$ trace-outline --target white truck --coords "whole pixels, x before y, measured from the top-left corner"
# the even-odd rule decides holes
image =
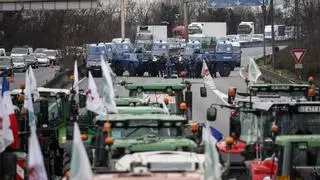
[[[250,22],[244,21],[242,22],[240,22],[239,26],[238,24],[237,33],[238,38],[237,36],[237,38],[239,42],[248,42],[252,40],[252,35],[253,37],[255,33],[255,29],[254,22]]]
[[[221,38],[226,37],[227,33],[227,27],[226,22],[194,22],[188,25],[188,36],[190,41],[198,41],[202,43],[202,44],[206,43],[208,45],[212,44],[212,41],[216,41]]]
[[[274,34],[275,40],[284,40],[286,36],[285,29],[286,31],[286,26],[284,25],[274,25]],[[272,39],[272,29],[271,25],[266,25],[265,28],[265,38],[268,39]]]
[[[152,47],[153,42],[160,41],[167,41],[167,26],[155,25],[152,25],[148,26],[138,26],[136,35],[135,44],[138,45],[142,43],[143,44],[149,49]]]

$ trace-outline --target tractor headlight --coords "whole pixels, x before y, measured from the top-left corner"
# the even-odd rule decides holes
[[[114,125],[117,127],[121,127],[125,124],[122,122],[118,122]]]
[[[182,122],[176,122],[175,125],[177,126],[181,126],[182,124]]]
[[[171,125],[171,123],[170,122],[167,122],[163,123],[163,126],[168,127],[172,126]]]
[[[262,179],[264,180],[273,180],[269,177],[271,176],[267,176]]]

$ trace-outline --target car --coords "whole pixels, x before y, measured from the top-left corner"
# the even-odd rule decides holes
[[[16,48],[12,48],[11,53],[12,58],[14,55],[15,57],[20,56],[30,55],[32,52],[30,52],[30,49],[25,47],[14,47]]]
[[[33,69],[34,68],[38,68],[39,67],[37,58],[33,55],[27,55],[26,57],[25,55],[25,60],[27,64],[27,65],[31,65]]]
[[[0,48],[0,56],[6,56],[6,52],[4,48]]]
[[[6,72],[8,76],[12,76],[13,74],[13,65],[12,58],[9,56],[0,56],[0,73],[1,71],[0,75],[1,74],[4,72]]]
[[[49,60],[50,64],[52,64],[57,65],[58,63],[58,52],[56,50],[48,49],[49,50],[45,50],[43,53],[47,55],[47,57]]]
[[[23,56],[11,56],[13,64],[13,67],[15,71],[20,71],[25,72],[27,69],[27,64],[25,60],[25,57]]]
[[[37,60],[39,65],[42,65],[49,66],[49,60],[46,54],[42,53],[37,53],[35,56]]]
[[[47,48],[37,48],[36,50],[35,48],[34,54],[44,53],[45,50],[47,50]]]

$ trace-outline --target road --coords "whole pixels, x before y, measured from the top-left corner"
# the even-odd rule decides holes
[[[208,107],[213,103],[223,104],[220,98],[209,88],[207,88],[207,98],[200,98],[200,90],[201,84],[192,84],[193,98],[193,115],[192,119],[203,123],[206,119],[206,112]],[[240,68],[238,68],[234,71],[233,71],[229,77],[219,77],[214,80],[216,86],[219,91],[226,94],[228,87],[236,87],[238,91],[246,91],[244,79],[240,76],[239,71]],[[219,108],[218,111],[217,120],[211,124],[215,127],[225,135],[229,135],[229,120],[230,110],[225,108],[223,109]],[[152,77],[117,77],[116,80],[118,82],[122,80],[129,82],[136,83],[144,83],[142,84],[153,83],[178,82],[182,79],[167,79]],[[263,48],[246,48],[241,50],[243,51],[241,63],[244,65],[248,64],[248,61],[250,57],[258,58],[263,56]],[[124,88],[120,86],[115,86],[116,94],[120,96],[128,96],[128,92]],[[101,78],[95,78],[95,81],[98,87],[99,94],[101,95],[103,91],[103,82]],[[80,89],[88,89],[88,84],[87,79],[83,79],[80,84]],[[194,82],[203,82],[202,79],[185,79]],[[271,53],[271,48],[267,46],[267,53]]]
[[[60,67],[56,66],[54,68],[48,67],[40,67],[37,69],[33,69],[35,76],[37,80],[37,84],[39,87],[45,84],[48,80],[52,79],[55,75],[55,73],[59,71]],[[23,72],[15,72],[14,77],[14,82],[10,84],[10,88],[12,89],[16,89],[19,88],[22,83],[25,83],[25,73]],[[2,83],[2,79],[0,79],[0,83]]]

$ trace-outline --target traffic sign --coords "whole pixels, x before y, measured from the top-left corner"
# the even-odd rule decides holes
[[[306,52],[306,49],[293,49],[290,51],[292,55],[295,59],[297,63],[301,63]]]
[[[263,0],[208,0],[208,8],[219,8],[236,7],[253,6],[262,6],[263,4]]]
[[[302,64],[300,63],[296,64],[295,65],[295,69],[302,69]]]

